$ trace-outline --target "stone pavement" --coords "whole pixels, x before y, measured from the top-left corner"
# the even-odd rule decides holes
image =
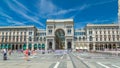
[[[8,56],[8,60],[4,61],[2,58],[2,55],[0,55],[0,68],[73,68],[73,66],[71,60],[68,55],[61,55],[47,54],[39,54],[35,56],[29,56],[29,60],[31,61],[25,61],[24,59],[24,55],[22,53],[20,54],[15,53],[10,56]]]

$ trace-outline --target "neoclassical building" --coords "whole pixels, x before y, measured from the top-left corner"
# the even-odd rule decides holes
[[[46,49],[54,49],[52,50],[59,49],[74,49],[74,24],[73,19],[64,19],[66,20],[63,19],[59,20],[61,19],[56,20],[52,19],[54,20],[51,19],[48,19],[46,25],[47,25],[46,28],[46,46],[47,44]]]
[[[61,49],[66,50],[70,49],[73,50],[77,49],[84,50],[93,51],[97,51],[102,50],[100,51],[111,50],[116,50],[120,48],[120,31],[119,33],[120,28],[119,28],[118,24],[88,24],[82,29],[74,29],[74,23],[73,19],[48,19],[46,22],[46,29],[39,29],[34,26],[1,26],[0,29],[0,49],[6,48],[7,49],[17,50],[21,49],[23,50],[27,49],[34,50],[38,49],[41,50],[50,50],[48,49],[57,50]]]
[[[120,31],[118,24],[87,24],[86,28],[85,26],[87,41],[89,46],[89,50],[94,50],[92,51],[99,50],[117,50],[120,46],[120,34],[119,29]]]

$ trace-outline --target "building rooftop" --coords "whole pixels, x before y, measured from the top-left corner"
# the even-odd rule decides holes
[[[95,27],[100,26],[118,26],[118,24],[88,24],[85,26],[97,26]]]
[[[47,19],[47,22],[62,22],[69,21],[73,21],[73,19]]]
[[[35,26],[0,26],[0,30],[2,28],[35,28]]]

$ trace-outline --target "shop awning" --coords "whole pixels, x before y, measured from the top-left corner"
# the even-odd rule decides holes
[[[32,44],[29,44],[28,47],[31,48],[32,46]]]
[[[45,48],[45,44],[42,44],[42,48]]]
[[[1,44],[2,49],[6,48],[5,47],[5,44]]]
[[[23,50],[26,50],[26,44],[23,45]]]
[[[41,44],[38,44],[38,48],[41,48]]]
[[[8,47],[9,49],[13,47],[12,46],[11,44],[8,44]]]
[[[34,44],[34,48],[37,48],[37,44]]]

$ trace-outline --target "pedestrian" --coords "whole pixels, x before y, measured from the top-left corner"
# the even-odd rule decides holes
[[[10,49],[8,52],[10,56],[12,51],[12,50]]]
[[[3,60],[7,60],[7,50],[5,49],[3,49]]]
[[[24,52],[26,62],[27,60],[28,62],[28,56],[29,50],[27,48]]]

